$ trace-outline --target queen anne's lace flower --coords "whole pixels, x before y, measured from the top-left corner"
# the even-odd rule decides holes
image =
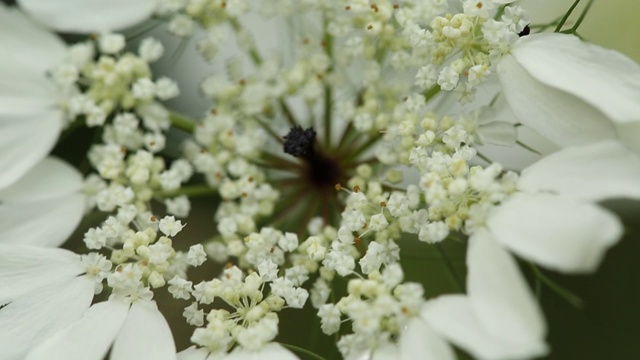
[[[416,1],[160,0],[154,18],[180,37],[201,36],[194,45],[204,58],[226,66],[197,84],[210,106],[198,122],[169,111],[160,103],[181,94],[176,81],[153,73],[150,63],[166,54],[159,40],[114,31],[147,18],[154,6],[145,0],[116,9],[111,2],[100,15],[87,10],[104,2],[20,0],[17,5],[42,22],[62,31],[93,31],[92,35],[67,46],[12,9],[0,7],[0,65],[0,129],[8,142],[1,145],[0,205],[0,280],[7,285],[0,292],[0,357],[11,359],[102,359],[108,351],[113,359],[295,359],[298,350],[280,335],[281,317],[310,305],[317,309],[321,331],[337,340],[335,350],[347,359],[410,359],[419,356],[448,360],[455,358],[450,342],[481,359],[530,358],[548,353],[546,322],[513,256],[553,270],[570,273],[593,271],[623,231],[619,219],[596,202],[613,197],[640,198],[640,158],[625,146],[635,147],[637,64],[563,34],[532,34],[527,13],[511,0]],[[420,284],[405,280],[403,256],[409,243],[436,251],[452,270],[445,251],[451,240],[466,246],[467,287],[451,272],[457,294],[431,294]],[[519,125],[530,127],[560,145],[583,145],[549,155],[518,174],[486,156],[484,144],[529,147],[516,139]],[[165,286],[192,332],[191,347],[177,354],[170,331],[154,300],[156,292]],[[261,33],[253,34],[246,25],[256,13],[285,18],[264,23],[295,31],[277,51],[265,51]],[[90,213],[84,237],[85,256],[63,250],[17,245],[17,241],[50,246],[64,242],[84,212]],[[87,150],[76,164],[87,179],[56,158],[45,158],[64,129],[55,153],[64,153],[79,138]],[[214,219],[201,242],[184,239],[184,227],[202,213]],[[628,72],[628,81],[584,77],[587,54],[597,62],[597,72],[614,76]],[[221,263],[214,276],[189,271],[209,260]],[[496,114],[505,100],[514,110],[515,118],[500,122]],[[498,77],[502,91],[487,104],[475,94],[492,95],[493,78]],[[193,197],[204,197],[196,213],[189,217]],[[584,129],[571,122],[584,116]],[[614,100],[607,92],[627,92]],[[215,209],[207,215],[200,207],[210,205]]]
[[[582,145],[595,141],[618,138],[638,151],[640,88],[640,66],[620,53],[587,43],[571,35],[541,33],[525,36],[516,43],[510,53],[500,59],[497,69],[498,77],[508,103],[521,122],[560,146]]]

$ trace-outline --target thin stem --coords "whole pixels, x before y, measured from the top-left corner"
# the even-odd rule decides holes
[[[440,244],[436,242],[435,248],[444,264],[447,269],[450,279],[454,285],[457,291],[462,292],[464,291],[464,286],[462,282],[459,278],[451,262],[446,253]]]
[[[276,166],[280,166],[284,167],[288,169],[297,169],[302,168],[301,164],[291,161],[269,152],[263,151],[261,154],[261,159],[265,161],[270,164],[272,164]]]
[[[436,85],[429,89],[424,92],[425,101],[427,102],[429,101],[441,91],[441,90],[440,86]]]
[[[354,159],[367,150],[377,142],[382,136],[382,134],[377,134],[375,135],[370,137],[370,139],[368,140],[358,148],[356,149],[350,154],[349,159]]]
[[[332,122],[332,90],[330,84],[325,84],[324,93],[324,138],[325,136],[324,142],[326,148],[330,148],[331,144]]]
[[[257,49],[253,46],[250,46],[252,47],[248,49],[248,54],[250,58],[254,64],[259,65],[263,62],[262,58]],[[232,28],[236,33],[240,33],[242,30],[241,31],[241,26],[237,19],[230,19],[229,22]]]
[[[491,164],[494,162],[491,159],[479,152],[477,152],[477,156],[489,164]]]
[[[171,191],[161,192],[157,193],[157,196],[161,198],[170,198],[182,195],[185,195],[189,197],[200,197],[213,196],[217,194],[217,191],[208,186],[209,185],[194,185],[184,186],[179,189]]]
[[[582,0],[576,0],[573,4],[565,14],[556,27],[554,31],[555,32],[560,32],[562,28],[570,16],[571,14],[580,2]]]
[[[325,144],[326,148],[330,148],[331,141],[332,115],[332,89],[329,83],[325,83],[324,96],[324,118],[325,140]],[[323,45],[326,53],[330,60],[332,60],[333,50],[333,40],[331,35],[327,32],[328,24],[327,18],[324,22],[324,32]],[[330,72],[331,68],[327,71]]]
[[[295,126],[299,124],[292,112],[289,108],[284,99],[282,99],[278,101],[281,108],[281,109],[285,116],[285,118],[290,125],[291,126]]]
[[[584,20],[594,1],[592,0],[590,0],[583,11],[573,27],[571,29],[572,33],[576,33],[576,32],[578,28],[581,24],[583,20]]]
[[[542,155],[542,153],[525,144],[520,141],[516,141],[516,145],[517,144],[527,150],[536,154],[541,155]]]
[[[284,143],[283,137],[276,133],[264,120],[259,118],[255,118],[255,119],[260,126],[275,140],[280,143]]]
[[[169,119],[171,123],[174,127],[189,133],[193,133],[194,130],[198,123],[197,121],[188,118],[183,115],[178,114],[172,111],[169,115]]]
[[[311,358],[319,360],[327,360],[321,356],[303,348],[293,345],[280,342],[278,343],[284,347],[299,353],[306,355]]]
[[[567,290],[544,275],[533,263],[529,263],[537,279],[538,279],[557,294],[563,298],[569,303],[573,306],[577,308],[582,308],[584,304],[583,300],[581,298]]]
[[[498,10],[494,16],[493,20],[499,20],[500,18],[504,13],[505,9],[508,5],[503,5],[499,7]]]

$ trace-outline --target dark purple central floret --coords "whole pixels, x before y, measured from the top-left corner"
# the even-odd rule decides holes
[[[299,158],[305,162],[300,171],[301,178],[306,184],[313,185],[314,188],[324,191],[333,191],[334,186],[342,180],[343,174],[340,164],[334,157],[325,153],[321,147],[315,148],[316,142],[316,131],[312,128],[303,129],[300,125],[295,125],[284,138],[284,152]]]
[[[313,153],[313,149],[315,140],[316,133],[313,128],[303,129],[301,126],[297,125],[290,130],[288,134],[284,136],[284,152],[297,157],[306,157]]]

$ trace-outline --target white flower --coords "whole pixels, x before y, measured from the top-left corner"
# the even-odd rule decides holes
[[[398,344],[387,343],[379,347],[371,353],[371,360],[410,360],[416,358],[416,354],[420,354],[420,358],[436,360],[452,360],[456,359],[452,348],[428,323],[426,320],[430,316],[426,312],[433,300],[423,305],[420,316],[410,319],[406,325],[400,333]]]
[[[99,36],[98,42],[99,48],[102,53],[109,54],[115,54],[119,52],[124,48],[126,43],[125,38],[122,34],[106,33]]]
[[[498,244],[485,229],[471,236],[467,257],[469,272],[467,280],[467,295],[445,295],[429,302],[422,311],[421,316],[436,332],[479,359],[526,359],[539,357],[548,353],[548,347],[545,342],[546,326],[540,309],[513,257]]]
[[[177,235],[181,231],[184,226],[180,220],[176,220],[174,216],[166,216],[160,220],[159,228],[165,235],[173,237]]]
[[[84,185],[81,174],[69,165],[56,158],[50,157],[43,160],[34,167],[17,182],[9,187],[0,190],[0,243],[13,244],[24,244],[47,246],[57,246],[62,244],[75,229],[82,218],[85,208],[85,197],[81,192]]]
[[[595,202],[611,198],[640,198],[640,157],[615,141],[608,141],[585,146],[568,148],[546,157],[524,170],[517,184],[520,191],[498,206],[486,219],[487,227],[496,240],[517,255],[551,269],[566,272],[591,272],[597,268],[606,250],[617,242],[623,231],[622,224],[612,213],[596,205]]]
[[[110,359],[139,359],[176,360],[176,351],[172,335],[169,326],[163,316],[158,310],[155,302],[141,300],[130,304],[117,300],[110,300],[95,304],[88,309],[80,319],[44,342],[31,351],[26,359],[30,360],[49,359],[102,359],[111,347]]]
[[[497,72],[506,100],[522,124],[531,128],[556,144],[562,146],[579,145],[601,140],[619,138],[634,149],[640,149],[638,138],[640,134],[640,66],[620,53],[583,42],[572,35],[542,33],[522,37],[513,47],[511,53],[501,58],[498,64]]]
[[[92,277],[82,275],[87,271],[79,256],[67,250],[15,245],[0,245],[0,304],[6,304],[0,311],[0,358],[7,360],[22,360],[31,349],[81,317],[91,304],[96,283]]]
[[[147,19],[155,9],[156,0],[138,0],[134,1],[120,0],[19,0],[18,3],[20,7],[37,20],[48,27],[61,32],[88,33],[123,29]]]
[[[281,345],[276,343],[269,343],[261,348],[260,350],[252,351],[246,349],[238,348],[226,355],[216,354],[219,357],[209,357],[212,358],[217,358],[227,360],[295,360],[300,359]],[[210,354],[206,349],[193,346],[178,353],[178,360],[206,360]]]
[[[206,254],[204,248],[202,244],[195,244],[190,247],[187,256],[187,263],[192,266],[196,267],[202,265],[206,259]]]
[[[524,170],[517,184],[518,192],[491,212],[486,221],[486,227],[475,231],[470,238],[467,259],[468,272],[467,285],[468,296],[457,295],[441,297],[433,302],[426,312],[427,322],[450,341],[481,359],[522,359],[543,356],[549,351],[545,342],[546,326],[538,305],[509,250],[524,258],[555,270],[566,272],[589,272],[595,270],[602,258],[606,249],[614,244],[622,234],[622,226],[615,216],[591,202],[617,197],[640,198],[640,157],[615,141],[609,141],[580,147],[568,148],[545,158]]]
[[[477,231],[470,237],[467,258],[468,274],[467,285],[468,296],[444,296],[435,301],[427,312],[429,324],[451,341],[481,359],[516,359],[543,356],[548,350],[545,343],[546,327],[541,312],[516,263],[506,249],[551,269],[567,272],[586,272],[595,270],[607,248],[614,244],[621,235],[622,225],[612,214],[590,202],[616,197],[640,198],[640,158],[617,142],[610,141],[581,147],[569,148],[547,157],[524,170],[517,184],[519,191],[489,214],[485,228]]]
[[[0,188],[7,186],[15,181],[46,156],[55,144],[64,122],[63,114],[59,107],[60,93],[52,80],[47,76],[66,55],[66,47],[60,39],[32,23],[19,11],[0,6],[0,132],[2,136],[0,147]]]

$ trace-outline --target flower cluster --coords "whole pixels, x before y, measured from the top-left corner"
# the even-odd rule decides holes
[[[640,107],[640,66],[622,55],[581,41],[574,35],[583,15],[571,30],[561,30],[575,6],[556,22],[556,33],[543,33],[513,0],[405,1],[333,0],[164,0],[68,2],[21,0],[13,6],[0,5],[0,250],[0,358],[5,359],[132,359],[189,360],[220,359],[381,358],[454,360],[455,346],[480,359],[527,359],[548,354],[547,327],[541,308],[515,258],[529,262],[538,281],[544,276],[537,267],[570,274],[594,272],[624,232],[620,217],[599,202],[613,198],[640,199],[639,119]],[[180,96],[178,85],[162,66],[164,35],[196,40],[195,49],[205,60],[225,64],[224,70],[202,75],[197,86],[208,111],[201,114],[177,115],[166,101]],[[418,270],[409,267],[407,252],[414,248],[434,250],[447,270],[452,289],[433,288],[422,253],[413,254]],[[300,347],[282,328],[290,314],[309,314],[319,326],[296,324],[312,337],[333,344],[325,349]],[[518,172],[487,157],[484,150],[497,146],[535,152],[540,159]],[[252,23],[259,16],[288,33],[276,52],[266,52]],[[166,312],[180,309],[192,346],[177,350]],[[519,130],[529,128],[559,147],[556,152],[544,154],[525,144]],[[454,242],[465,249],[462,274],[453,265],[445,247]],[[182,231],[187,225],[203,229],[200,235]],[[55,32],[89,34],[58,36]]]

